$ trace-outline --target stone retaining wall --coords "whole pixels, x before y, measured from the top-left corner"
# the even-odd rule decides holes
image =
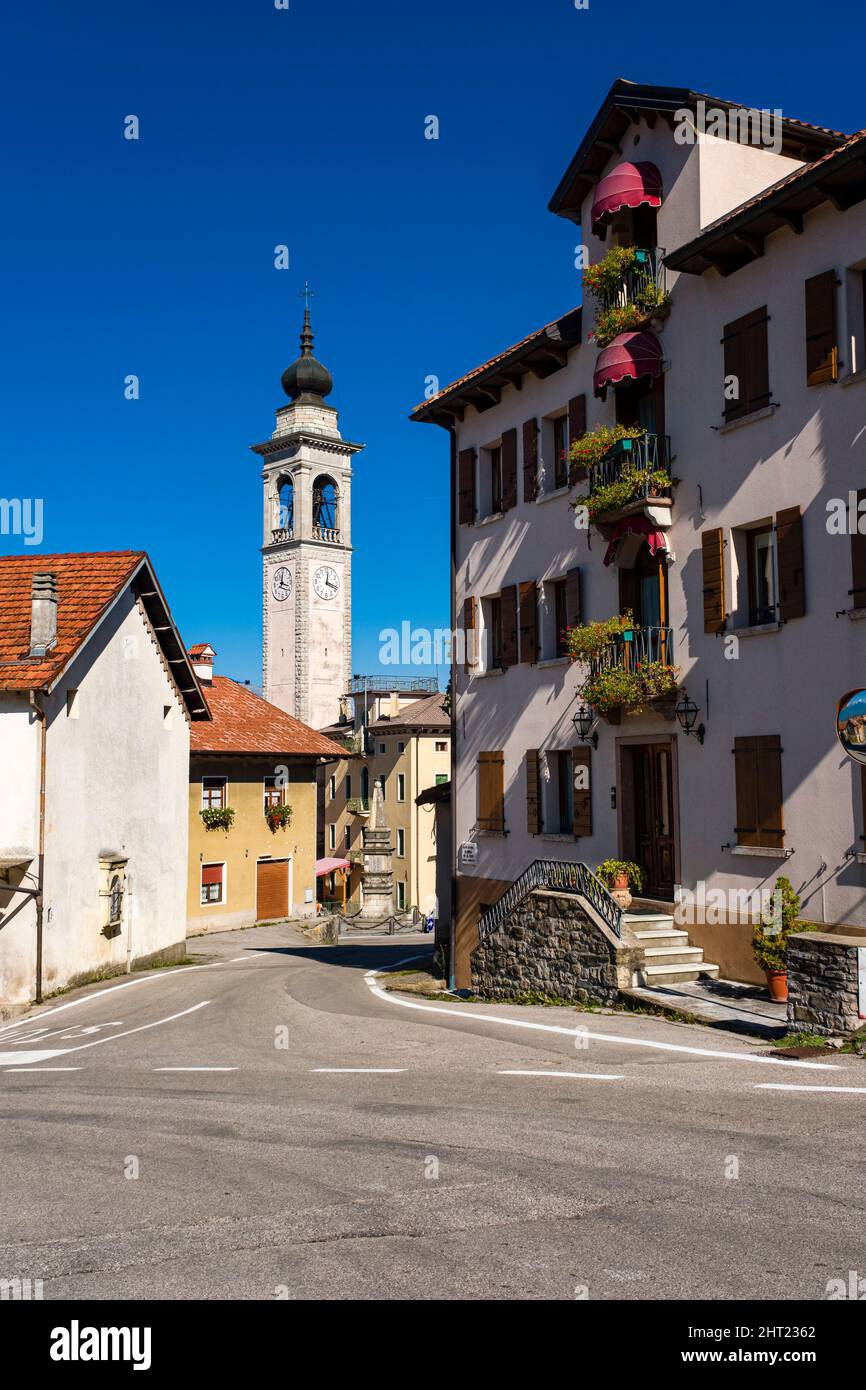
[[[630,987],[631,976],[642,955],[640,948],[621,942],[604,926],[597,924],[576,896],[537,889],[511,913],[502,925],[475,948],[472,954],[472,992],[487,998],[504,1000],[530,992],[583,1002],[616,1003],[620,989]]]
[[[788,1026],[791,1030],[829,1036],[853,1032],[866,1026],[866,1020],[859,1018],[858,987],[858,948],[866,945],[862,937],[850,937],[819,933],[792,934],[788,939],[787,954],[789,999],[788,1006]]]

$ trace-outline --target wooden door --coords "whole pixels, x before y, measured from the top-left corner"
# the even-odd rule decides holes
[[[287,860],[270,861],[265,860],[257,862],[256,919],[262,921],[281,919],[289,916],[289,864]]]
[[[672,901],[675,875],[674,804],[673,771],[670,744],[642,744],[634,747],[634,816],[636,857],[645,874],[645,895]]]

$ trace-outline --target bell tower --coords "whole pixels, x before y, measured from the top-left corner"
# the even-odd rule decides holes
[[[276,410],[276,428],[269,441],[251,446],[262,460],[264,513],[263,542],[263,693],[266,699],[315,729],[337,722],[341,696],[347,691],[351,673],[351,458],[364,446],[341,439],[337,411],[324,400],[334,388],[331,373],[314,357],[309,305],[311,291],[306,286],[300,357],[284,371],[281,381],[289,403]]]

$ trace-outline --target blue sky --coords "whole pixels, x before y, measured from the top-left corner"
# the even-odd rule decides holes
[[[222,672],[256,682],[260,675],[261,483],[250,445],[271,434],[282,369],[296,356],[303,279],[312,282],[316,352],[333,372],[343,435],[367,444],[357,461],[354,495],[354,669],[376,670],[379,630],[402,623],[444,628],[449,616],[447,436],[406,419],[432,373],[444,383],[578,302],[573,226],[547,212],[548,199],[613,78],[682,85],[848,131],[866,125],[862,80],[865,27],[861,5],[838,0],[826,24],[813,4],[736,0],[719,7],[595,0],[582,12],[569,0],[364,0],[291,0],[288,12],[265,0],[62,5],[51,0],[4,16],[2,179],[6,208],[0,227],[7,340],[2,379],[0,496],[44,498],[44,551],[143,548],[150,552],[184,638],[214,643]],[[292,268],[275,271],[273,248],[288,244]],[[124,377],[140,376],[140,400],[124,400]],[[140,140],[122,138],[127,114],[140,118]],[[424,119],[440,119],[440,140],[424,140]],[[24,549],[19,538],[0,536],[0,554]]]

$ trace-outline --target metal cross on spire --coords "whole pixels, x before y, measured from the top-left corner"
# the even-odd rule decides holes
[[[305,306],[307,311],[309,311],[309,301],[314,295],[314,293],[311,289],[308,281],[305,281],[304,289],[299,292],[299,296],[305,299]]]

